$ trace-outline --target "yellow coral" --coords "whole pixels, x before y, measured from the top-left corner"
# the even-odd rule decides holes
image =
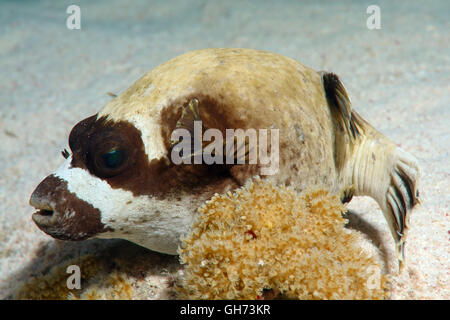
[[[79,298],[73,297],[74,299],[91,300],[127,300],[132,299],[133,294],[133,290],[131,284],[124,275],[116,271],[111,274],[107,275],[104,279],[96,281],[95,285],[90,286],[80,294]]]
[[[357,232],[345,228],[346,221],[341,214],[345,209],[337,197],[329,195],[325,190],[315,190],[299,195],[291,189],[283,186],[277,187],[260,179],[256,180],[228,195],[216,195],[199,210],[200,213],[191,233],[183,242],[180,252],[181,262],[185,264],[185,276],[178,290],[180,298],[197,299],[257,299],[263,296],[263,289],[272,289],[276,292],[280,292],[284,298],[305,299],[381,299],[386,297],[387,277],[381,274],[381,266],[378,260],[363,249],[361,235]]]
[[[47,273],[40,276],[34,277],[27,281],[17,292],[14,297],[16,299],[35,299],[39,300],[46,299],[56,300],[67,299],[67,298],[75,295],[67,286],[67,279],[70,275],[66,272],[68,265],[75,265],[79,266],[81,270],[82,283],[96,274],[101,267],[100,262],[93,256],[87,255],[82,257],[51,268]]]
[[[87,255],[80,258],[72,260],[63,264],[53,267],[49,272],[38,277],[34,277],[25,283],[14,296],[15,299],[35,299],[39,300],[46,299],[56,300],[69,299],[73,300],[78,299],[132,299],[133,292],[131,284],[124,273],[119,271],[110,272],[101,260],[91,255]],[[79,290],[74,289],[70,290],[67,286],[67,279],[70,275],[66,272],[68,265],[76,265],[80,267],[82,288]]]

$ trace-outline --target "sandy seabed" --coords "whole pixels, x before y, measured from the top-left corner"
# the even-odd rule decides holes
[[[371,198],[354,198],[350,204],[350,224],[365,233],[382,252],[387,269],[394,277],[391,299],[450,299],[450,293],[450,208],[450,106],[449,1],[376,1],[381,9],[381,30],[368,30],[366,26],[366,9],[373,1],[259,1],[138,1],[131,3],[124,1],[1,1],[0,7],[0,298],[11,298],[24,281],[47,270],[54,265],[90,253],[103,252],[106,257],[125,251],[136,260],[135,297],[152,299],[169,298],[171,278],[180,267],[177,258],[153,253],[122,240],[93,240],[75,243],[56,241],[40,231],[30,219],[34,209],[28,205],[29,196],[40,181],[62,163],[61,149],[67,148],[68,133],[78,121],[99,111],[110,98],[106,92],[120,93],[146,72],[164,61],[188,51],[210,47],[243,47],[267,50],[291,57],[314,69],[333,71],[343,79],[357,111],[386,136],[419,159],[422,173],[419,187],[422,204],[413,211],[406,246],[407,264],[404,272],[398,275],[393,241],[380,210]],[[81,30],[68,30],[65,23],[68,4],[79,4],[82,14]]]

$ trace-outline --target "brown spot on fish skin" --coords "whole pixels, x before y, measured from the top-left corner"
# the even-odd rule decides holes
[[[53,210],[42,210],[33,214],[33,219],[37,225],[41,230],[55,238],[62,240],[84,240],[97,234],[109,231],[113,231],[113,229],[104,225],[101,221],[101,214],[99,210],[87,202],[78,198],[75,193],[71,193],[68,189],[67,182],[59,178],[54,175],[50,175],[39,184],[33,193],[30,202],[33,204],[38,204],[42,207],[51,208]]]

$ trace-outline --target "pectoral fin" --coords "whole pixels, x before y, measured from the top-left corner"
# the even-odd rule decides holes
[[[201,121],[200,115],[198,107],[199,103],[198,99],[194,98],[182,109],[182,114],[175,126],[175,130],[180,129],[186,129],[189,133],[190,141],[182,141],[185,144],[190,144],[190,148],[191,152],[188,154],[183,154],[182,157],[183,159],[197,156],[201,156],[203,144],[202,139],[203,133],[205,129]],[[182,142],[181,137],[180,140],[171,140],[172,149],[178,144]]]
[[[177,122],[175,128],[176,129],[186,129],[190,133],[193,138],[194,134],[194,127],[195,121],[201,121],[201,120],[198,108],[198,100],[194,98],[183,108],[181,117],[180,118]],[[181,141],[176,141],[172,140],[171,142],[172,146],[173,146]]]
[[[211,148],[214,142],[204,141],[202,139],[204,132],[209,129],[203,125],[200,115],[199,108],[199,103],[198,99],[194,98],[183,108],[181,117],[176,124],[175,129],[185,129],[190,133],[191,141],[190,140],[192,153],[188,154],[184,154],[182,158],[201,156],[204,150],[211,144]],[[223,141],[223,147],[219,149],[217,157],[222,157],[224,163],[225,163],[228,155],[233,159],[233,164],[244,162],[247,160],[249,152],[248,144],[248,140],[246,137],[243,142],[238,140],[234,135]],[[172,147],[181,142],[181,139],[176,141],[172,140],[171,143]]]

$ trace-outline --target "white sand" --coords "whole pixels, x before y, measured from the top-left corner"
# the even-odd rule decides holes
[[[168,6],[168,1],[137,1],[132,5],[125,1],[1,1],[0,9],[0,298],[10,297],[21,282],[57,263],[84,253],[135,247],[123,241],[89,241],[77,243],[57,242],[37,229],[31,219],[33,209],[28,204],[29,196],[38,183],[62,162],[61,150],[67,147],[67,138],[72,126],[80,120],[99,111],[108,100],[107,91],[120,93],[146,71],[174,56],[191,50],[209,47],[244,47],[268,50],[292,57],[315,69],[333,71],[344,80],[356,109],[378,129],[420,160],[422,173],[419,189],[423,204],[413,212],[406,250],[408,263],[404,273],[395,277],[392,299],[450,299],[449,261],[450,247],[450,160],[450,86],[449,23],[450,1],[331,1],[326,5],[319,5],[317,1],[264,1],[177,1]],[[351,201],[352,222],[367,233],[384,252],[391,272],[395,271],[394,245],[380,210],[372,199],[361,198]],[[177,259],[138,250],[137,258],[153,261],[138,288],[142,298],[166,298],[164,274],[178,269]],[[73,3],[80,4],[82,13],[82,29],[78,31],[65,29],[66,7]],[[366,7],[376,2],[381,8],[381,30],[370,31],[366,27]]]

